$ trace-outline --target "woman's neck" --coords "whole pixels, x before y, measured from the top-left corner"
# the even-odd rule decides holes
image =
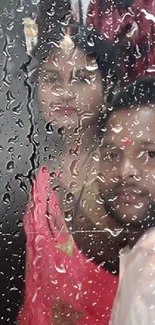
[[[96,126],[90,126],[92,127],[80,128],[74,129],[69,130],[64,128],[59,132],[62,132],[62,141],[64,141],[64,147],[65,151],[72,151],[73,153],[80,150],[81,153],[89,151],[93,146],[95,146],[97,140],[96,139]]]

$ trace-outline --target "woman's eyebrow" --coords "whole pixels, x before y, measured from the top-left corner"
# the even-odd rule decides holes
[[[78,74],[79,73],[86,73],[90,75],[92,75],[94,71],[90,71],[85,67],[82,68],[74,69],[74,73]]]
[[[102,139],[101,142],[101,146],[104,148],[116,148],[116,144],[115,143],[110,141],[106,141]]]
[[[55,73],[60,73],[60,70],[56,68],[52,69],[54,68],[48,68],[46,69],[47,68],[43,69],[43,72],[50,73],[54,73],[57,72]]]

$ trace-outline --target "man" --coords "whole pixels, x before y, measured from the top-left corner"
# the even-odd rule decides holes
[[[125,88],[116,95],[105,119],[102,119],[101,154],[102,159],[101,162],[102,176],[99,181],[99,185],[102,198],[106,210],[117,222],[125,230],[128,246],[120,252],[120,283],[114,306],[110,325],[153,325],[155,322],[155,219],[155,79],[141,79]]]

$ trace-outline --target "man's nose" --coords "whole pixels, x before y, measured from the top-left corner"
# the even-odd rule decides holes
[[[123,179],[130,178],[135,178],[139,179],[141,176],[140,166],[137,160],[132,159],[132,157],[131,155],[129,156],[124,157],[120,163],[119,170],[119,177]]]

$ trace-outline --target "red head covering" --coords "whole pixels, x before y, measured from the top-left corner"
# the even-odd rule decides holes
[[[47,168],[42,168],[37,177],[32,193],[32,198],[27,212],[24,217],[24,224],[27,237],[26,255],[27,257],[27,267],[25,287],[25,299],[23,307],[19,316],[19,325],[74,325],[95,325],[97,324],[108,325],[113,302],[117,288],[118,281],[117,277],[111,274],[102,268],[96,265],[85,257],[78,249],[71,235],[66,229],[62,232],[55,226],[54,219],[56,224],[63,225],[64,221],[61,215],[57,198],[52,191],[48,198],[49,188],[49,176]],[[49,229],[47,221],[47,200],[48,200],[52,216],[50,223],[52,234]]]

